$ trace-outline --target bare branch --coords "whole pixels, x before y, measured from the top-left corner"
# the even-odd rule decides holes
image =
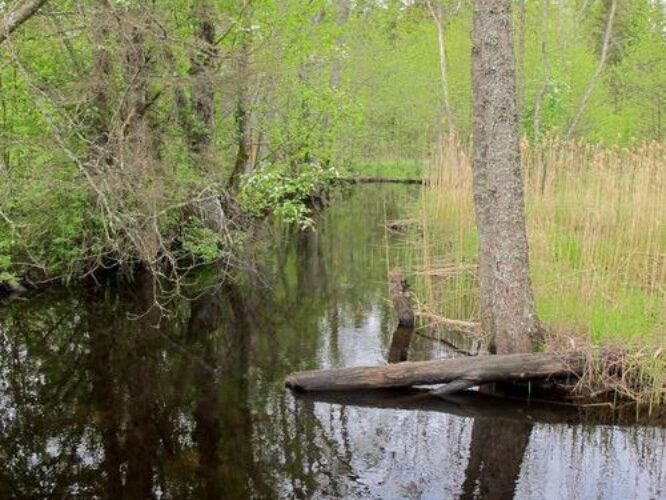
[[[434,6],[431,0],[427,0],[427,4],[437,29],[439,56],[441,82],[444,105],[444,111],[445,119],[449,121],[449,125],[452,126],[452,118],[448,90],[447,67],[446,54],[444,17],[442,5],[439,1]]]
[[[612,33],[613,23],[617,5],[617,0],[613,0],[609,12],[603,42],[602,49],[598,65],[582,98],[578,108],[568,129],[566,136],[567,141],[573,135],[585,109],[588,101],[595,87],[596,83],[602,72],[606,61]]]

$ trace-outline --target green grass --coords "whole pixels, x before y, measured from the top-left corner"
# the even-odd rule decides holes
[[[642,369],[644,363],[650,364],[656,392],[666,389],[666,257],[666,168],[661,144],[649,144],[633,150],[609,150],[596,146],[555,141],[524,150],[526,214],[532,276],[537,311],[552,340],[551,349],[620,346],[635,356],[633,362]],[[478,243],[473,204],[470,156],[464,146],[450,138],[439,150],[427,174],[430,183],[423,188],[418,215],[422,229],[409,237],[419,258],[414,267],[418,271],[415,288],[420,302],[430,313],[458,320],[478,320],[478,290],[474,277]]]
[[[394,179],[420,179],[424,172],[424,162],[409,160],[396,159],[394,160],[386,160],[369,163],[357,163],[351,166],[350,170],[353,176],[368,177],[376,177]]]

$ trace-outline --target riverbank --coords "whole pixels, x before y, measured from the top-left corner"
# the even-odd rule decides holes
[[[53,286],[26,300],[15,301],[0,312],[0,475],[0,497],[51,498],[71,494],[104,498],[130,496],[264,498],[415,498],[472,495],[481,474],[486,488],[522,498],[541,498],[545,483],[566,498],[611,497],[658,498],[663,477],[666,434],[663,422],[643,414],[611,412],[607,407],[581,408],[465,393],[445,401],[415,391],[296,398],[282,388],[285,376],[293,371],[385,364],[396,319],[387,298],[386,268],[405,256],[402,236],[385,232],[383,221],[406,218],[420,198],[417,186],[363,185],[347,190],[322,213],[316,231],[299,232],[284,226],[270,226],[270,246],[263,249],[260,269],[246,274],[229,288],[211,286],[214,276],[172,303],[168,312],[153,306],[155,289],[148,282],[94,291]],[[410,347],[410,360],[421,361],[451,357],[452,351],[439,342],[416,335]]]
[[[666,167],[663,146],[653,142],[633,150],[604,148],[580,143],[565,143],[554,139],[535,146],[523,145],[527,227],[537,311],[547,331],[545,350],[557,352],[588,351],[605,348],[624,353],[620,377],[606,377],[607,367],[599,366],[586,381],[590,394],[602,393],[604,386],[619,395],[659,404],[666,398],[666,227]],[[425,327],[441,325],[446,331],[446,319],[476,321],[478,317],[476,272],[477,238],[473,206],[471,160],[468,146],[452,136],[440,142],[426,176],[430,183],[422,189],[422,196],[414,217],[419,223],[405,233],[405,245],[414,257],[411,273],[419,303],[422,322]]]

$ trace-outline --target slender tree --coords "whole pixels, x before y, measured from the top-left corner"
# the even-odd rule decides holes
[[[617,6],[617,0],[612,0],[608,14],[606,26],[602,43],[601,53],[598,64],[586,89],[582,97],[579,105],[569,126],[565,137],[568,139],[573,135],[586,108],[589,100],[603,71],[607,59],[613,28],[613,24]]]
[[[433,0],[428,0],[427,4],[437,29],[440,76],[442,89],[443,103],[443,110],[444,120],[449,122],[449,127],[453,125],[452,120],[450,103],[448,89],[447,66],[446,55],[444,15],[444,10],[440,1],[433,2]]]
[[[332,92],[338,91],[341,83],[343,68],[343,58],[339,53],[333,60],[331,66],[331,71],[329,81],[329,87]],[[336,19],[337,27],[341,30],[348,20],[351,10],[351,4],[349,0],[338,0],[337,5],[338,10]],[[331,117],[330,111],[326,110],[323,115],[321,129],[322,127],[322,134],[326,134],[329,130]],[[339,35],[336,39],[335,45],[337,50],[341,53],[344,49],[345,41],[343,36]]]
[[[190,72],[192,79],[192,107],[198,123],[192,131],[191,146],[194,153],[201,154],[207,149],[212,139],[214,124],[215,85],[213,83],[214,62],[217,57],[216,38],[216,30],[213,9],[207,1],[199,0],[193,3],[192,12],[197,28],[197,50],[192,57]]]
[[[241,30],[238,36],[239,43],[236,63],[237,83],[237,96],[235,114],[237,141],[238,147],[233,169],[229,179],[229,188],[233,191],[238,189],[241,174],[249,172],[249,164],[251,157],[250,117],[249,100],[249,92],[251,37],[251,23],[250,0],[242,0],[241,5]]]
[[[539,323],[535,310],[529,270],[528,249],[525,225],[523,187],[520,159],[519,138],[516,107],[515,64],[512,41],[512,0],[475,0],[474,6],[472,68],[474,106],[473,113],[474,135],[473,143],[474,197],[479,237],[479,273],[482,328],[489,337],[491,351],[499,353],[527,352],[532,351],[540,330]]]

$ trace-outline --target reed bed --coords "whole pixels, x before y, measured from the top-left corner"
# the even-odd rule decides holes
[[[535,145],[521,144],[525,189],[526,215],[533,283],[538,311],[553,348],[575,348],[605,345],[620,346],[639,360],[639,372],[653,380],[651,400],[662,400],[666,384],[666,235],[666,150],[662,144],[650,143],[634,149],[612,149],[580,142],[566,142],[552,138]],[[460,320],[475,320],[479,317],[475,267],[478,245],[472,193],[472,171],[469,145],[450,134],[437,145],[427,174],[429,182],[423,189],[419,210],[421,229],[411,237],[418,254],[416,290],[423,308],[430,314]]]

